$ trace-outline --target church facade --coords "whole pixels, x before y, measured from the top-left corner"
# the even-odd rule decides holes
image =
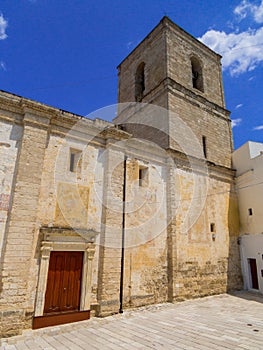
[[[0,291],[1,337],[20,333],[24,328],[34,328],[86,319],[92,316],[104,316],[123,311],[127,308],[162,302],[172,302],[225,292],[242,287],[238,241],[239,223],[231,156],[233,150],[230,115],[225,106],[220,61],[221,57],[176,25],[166,16],[118,67],[119,80],[117,114],[113,122],[86,118],[5,92],[0,92],[0,178],[1,182],[0,205],[0,226],[1,272]]]

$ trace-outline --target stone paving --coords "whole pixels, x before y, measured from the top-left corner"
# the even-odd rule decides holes
[[[126,311],[124,313],[101,319],[95,318],[77,323],[36,330],[25,331],[22,335],[6,339],[2,339],[0,349],[7,350],[35,350],[68,349],[72,350],[95,349],[109,349],[113,350],[124,349],[130,350],[139,349],[157,349],[218,350],[228,349],[263,350],[263,296],[241,292],[231,295],[226,294],[187,301],[175,304],[162,304]]]

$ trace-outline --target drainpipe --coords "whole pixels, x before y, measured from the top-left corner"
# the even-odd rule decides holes
[[[127,162],[127,157],[125,154],[124,159],[123,179],[123,196],[122,225],[122,236],[121,255],[121,263],[120,282],[120,306],[119,313],[123,313],[123,290],[124,270],[124,264],[125,244],[125,224],[126,198],[126,182]]]

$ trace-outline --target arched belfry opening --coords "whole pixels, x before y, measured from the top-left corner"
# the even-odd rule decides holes
[[[201,62],[195,57],[192,57],[191,60],[192,79],[192,84],[193,88],[197,89],[203,92],[204,92],[203,82],[203,78]]]
[[[145,63],[143,62],[138,65],[135,76],[135,100],[136,102],[140,102],[142,100],[144,91],[145,89]]]

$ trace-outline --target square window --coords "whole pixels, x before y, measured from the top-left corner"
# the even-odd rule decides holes
[[[80,170],[81,166],[81,161],[82,151],[74,149],[70,149],[69,169],[70,172],[77,172],[77,170]]]
[[[139,170],[139,186],[144,187],[142,186],[147,186],[148,184],[148,168],[144,167],[140,167]]]

